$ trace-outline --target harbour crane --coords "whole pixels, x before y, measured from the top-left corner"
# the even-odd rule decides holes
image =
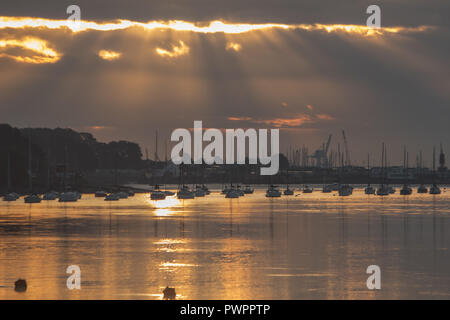
[[[328,156],[327,156],[329,148],[331,141],[332,135],[330,134],[326,143],[322,144],[322,148],[315,151],[313,155],[309,156],[313,159],[315,159],[316,165],[317,167],[321,168],[325,168],[329,166]]]

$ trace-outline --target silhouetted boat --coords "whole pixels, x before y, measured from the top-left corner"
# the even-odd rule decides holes
[[[380,196],[386,196],[390,194],[389,189],[388,187],[382,184],[377,190],[376,194]]]
[[[240,196],[240,195],[237,190],[233,188],[234,189],[230,189],[227,193],[225,197],[226,198],[239,198]]]
[[[385,165],[387,161],[386,160],[386,151],[384,141],[382,144],[382,157],[381,161],[382,165],[382,182],[378,189],[377,190],[376,194],[380,196],[386,196],[390,194],[390,191],[388,187],[385,183],[386,179],[386,170]]]
[[[193,199],[195,198],[195,194],[194,193],[190,191],[188,187],[184,185],[178,190],[177,194],[177,198],[180,199]]]
[[[103,198],[107,196],[107,192],[103,191],[96,191],[95,193],[95,197],[103,197]]]
[[[338,183],[335,183],[331,184],[326,186],[326,187],[331,189],[333,191],[338,191],[340,186]]]
[[[344,184],[345,185],[341,185],[338,191],[339,196],[347,196],[352,195],[353,189],[350,185]]]
[[[412,188],[408,186],[410,185],[404,184],[402,188],[400,190],[400,195],[411,195],[412,193]]]
[[[433,146],[433,184],[431,188],[429,193],[434,195],[441,194],[441,190],[440,189],[435,182],[435,150],[435,146]]]
[[[76,192],[64,192],[66,193],[62,193],[59,198],[59,202],[75,202],[79,200],[79,194]]]
[[[3,201],[9,201],[7,202],[16,201],[19,197],[19,195],[15,193],[10,193],[8,194],[3,197]]]
[[[59,195],[54,192],[48,192],[43,195],[43,200],[49,201],[56,200],[58,196]]]
[[[240,185],[237,185],[236,189],[236,193],[237,192],[239,196],[244,196],[245,194],[243,190],[242,190]]]
[[[120,199],[119,195],[115,193],[112,193],[108,195],[104,198],[104,201],[119,201]]]
[[[232,188],[225,185],[222,187],[222,192],[220,193],[224,194],[227,194]]]
[[[253,188],[252,189],[250,185],[246,185],[243,191],[245,194],[252,194],[254,193],[254,189]]]
[[[283,194],[287,196],[293,195],[294,193],[294,191],[287,186],[286,190],[284,190]]]
[[[127,194],[129,193],[125,192],[121,191],[122,192],[118,192],[117,195],[118,195],[120,199],[127,199],[129,195]]]
[[[166,197],[166,193],[162,191],[161,192],[159,185],[155,185],[155,186],[152,191],[150,196],[151,200],[164,200]]]
[[[289,196],[294,194],[294,191],[289,188],[289,171],[287,168],[286,173],[286,188],[283,193],[284,195]]]
[[[202,186],[198,185],[196,185],[195,193],[195,197],[203,197],[207,194],[206,193],[202,188]]]
[[[441,191],[439,187],[435,184],[434,183],[432,187],[430,187],[430,189],[429,193],[434,195],[441,194]]]
[[[24,202],[27,203],[40,203],[42,201],[42,197],[41,199],[38,195],[32,194],[34,195],[27,196],[24,198]]]
[[[368,184],[366,188],[365,189],[365,194],[370,195],[375,194],[375,188],[370,185],[370,154],[368,154],[367,162],[368,166],[367,165],[368,175]]]
[[[202,186],[202,190],[204,191],[206,195],[209,195],[211,193],[207,186],[204,184]]]
[[[426,186],[422,184],[418,187],[417,192],[417,193],[421,194],[428,193],[428,190]]]
[[[412,193],[412,188],[408,185],[407,181],[408,177],[408,168],[409,166],[408,155],[406,151],[406,145],[404,148],[404,174],[405,182],[400,190],[400,195],[411,195]]]
[[[375,192],[375,188],[370,185],[368,185],[365,189],[365,194],[370,195],[371,195],[375,194],[376,190]]]
[[[308,186],[305,186],[303,190],[303,193],[312,193],[313,191],[313,189]]]
[[[281,197],[281,193],[278,189],[278,187],[274,185],[270,185],[266,192],[266,197]]]

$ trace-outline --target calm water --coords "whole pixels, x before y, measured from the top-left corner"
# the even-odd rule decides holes
[[[161,299],[161,292],[167,285],[175,287],[179,299],[391,299],[399,298],[450,299],[450,190],[438,196],[416,194],[406,197],[394,195],[384,198],[364,195],[362,190],[355,190],[353,196],[345,198],[319,192],[275,199],[265,199],[263,189],[239,199],[226,199],[217,192],[200,199],[179,201],[173,198],[158,202],[149,201],[149,194],[140,194],[128,199],[110,203],[86,194],[78,203],[64,204],[53,201],[30,205],[24,204],[22,198],[14,203],[0,202],[0,299]],[[376,292],[368,290],[366,268],[373,264],[381,266],[382,289]],[[70,265],[79,265],[81,269],[81,291],[66,289],[66,268]],[[20,277],[28,280],[27,293],[15,293],[11,284]]]

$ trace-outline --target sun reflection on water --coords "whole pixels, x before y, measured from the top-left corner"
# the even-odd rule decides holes
[[[166,199],[162,200],[149,200],[152,206],[156,209],[154,212],[156,216],[162,217],[169,216],[175,214],[175,212],[172,208],[179,206],[180,202],[177,198],[173,197],[167,197]]]

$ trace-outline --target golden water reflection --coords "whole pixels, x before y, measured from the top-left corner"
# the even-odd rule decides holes
[[[450,252],[447,232],[450,214],[450,193],[444,192],[441,196],[417,195],[406,197],[395,195],[384,198],[365,196],[362,190],[356,190],[353,196],[344,199],[332,194],[314,193],[276,199],[265,199],[264,190],[256,190],[255,194],[236,199],[225,199],[218,191],[204,198],[182,201],[172,197],[156,202],[149,200],[149,194],[139,194],[132,198],[109,203],[86,194],[78,203],[64,204],[53,201],[30,205],[23,203],[23,198],[13,203],[0,203],[0,299],[161,299],[162,290],[167,286],[175,287],[179,299],[339,299],[450,298]],[[373,264],[379,265],[382,270],[382,290],[377,292],[366,290],[366,267]],[[66,267],[73,264],[81,266],[83,288],[79,291],[66,289]],[[26,278],[29,286],[26,294],[15,293],[11,285],[19,278]]]

